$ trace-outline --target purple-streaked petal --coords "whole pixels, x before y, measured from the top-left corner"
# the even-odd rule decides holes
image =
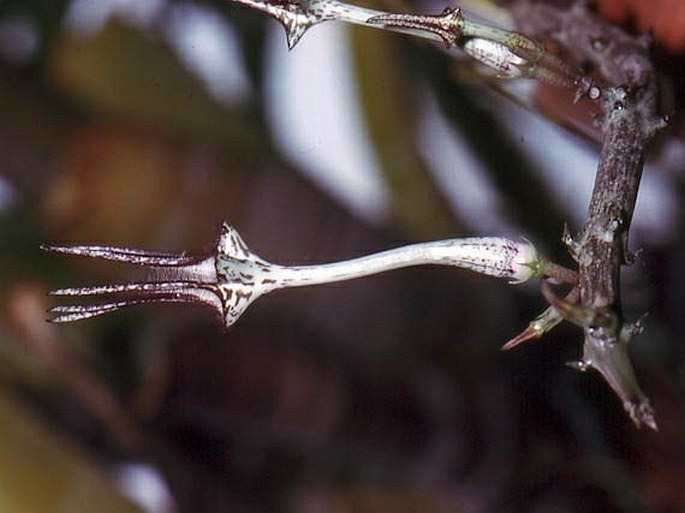
[[[92,246],[88,245],[76,246],[62,246],[42,245],[41,249],[52,252],[77,256],[82,256],[129,263],[136,265],[165,266],[183,266],[197,263],[201,259],[197,257],[184,255],[177,255],[136,249],[105,246]]]

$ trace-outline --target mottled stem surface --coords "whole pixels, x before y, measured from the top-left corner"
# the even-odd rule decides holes
[[[627,239],[642,173],[644,148],[656,130],[665,124],[656,111],[657,86],[645,39],[632,37],[598,17],[579,4],[566,8],[524,0],[513,2],[512,12],[521,31],[540,40],[555,41],[578,61],[592,63],[597,72],[601,94],[598,101],[604,113],[600,121],[604,139],[587,217],[577,236],[566,238],[578,266],[580,295],[580,307],[587,310],[589,322],[583,326],[585,338],[583,358],[577,366],[582,370],[592,367],[599,371],[623,401],[624,406],[637,426],[646,425],[656,430],[654,414],[647,398],[638,385],[627,352],[627,341],[639,331],[639,327],[626,322],[621,309],[620,286],[621,266],[631,260],[627,248]]]

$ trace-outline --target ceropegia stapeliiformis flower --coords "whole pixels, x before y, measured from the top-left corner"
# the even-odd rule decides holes
[[[246,7],[263,12],[279,21],[285,29],[288,47],[292,49],[310,27],[325,21],[341,21],[410,35],[443,43],[448,49],[456,46],[503,78],[531,77],[546,81],[572,86],[580,86],[581,94],[599,94],[598,89],[593,87],[576,72],[544,48],[540,43],[520,33],[496,28],[467,19],[459,7],[449,7],[439,14],[422,14],[392,13],[347,3],[340,0],[231,0]]]
[[[202,257],[171,255],[140,250],[102,246],[43,246],[47,251],[130,263],[146,267],[149,271],[149,281],[134,283],[59,289],[50,294],[60,296],[117,296],[121,299],[97,304],[57,306],[51,309],[52,322],[69,322],[101,315],[131,305],[155,302],[171,302],[194,303],[210,306],[220,317],[225,327],[233,325],[252,302],[261,296],[278,289],[313,285],[348,280],[406,267],[422,265],[454,266],[518,283],[545,273],[545,263],[531,243],[523,238],[517,240],[499,237],[481,237],[443,240],[412,244],[354,259],[318,265],[288,266],[273,264],[252,253],[236,229],[224,223],[216,249],[212,254]]]

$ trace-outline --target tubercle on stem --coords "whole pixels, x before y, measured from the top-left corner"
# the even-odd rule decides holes
[[[457,43],[463,34],[463,26],[464,20],[460,8],[451,8],[449,7],[444,9],[442,13],[437,15],[431,14],[384,13],[374,16],[366,20],[366,23],[387,29],[411,29],[434,34],[440,38],[448,49]]]

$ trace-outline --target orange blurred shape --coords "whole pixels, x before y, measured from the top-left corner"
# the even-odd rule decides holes
[[[105,233],[108,239],[125,241],[143,240],[160,221],[177,188],[178,153],[151,135],[135,130],[88,124],[72,131],[65,148],[64,164],[50,188],[45,204],[47,221],[53,232],[61,238],[73,238],[81,240],[100,240]]]
[[[551,84],[539,83],[535,90],[535,102],[542,111],[557,124],[564,126],[590,140],[599,143],[602,139],[601,129],[594,123],[595,116],[600,115],[601,111],[597,103],[590,100],[586,97],[574,102],[576,92],[569,88],[562,88]]]
[[[609,20],[618,23],[634,22],[637,28],[642,32],[652,34],[656,43],[672,51],[677,51],[685,49],[685,2],[681,0],[596,0],[595,3],[600,13]]]
[[[47,287],[43,283],[20,281],[12,286],[7,294],[4,307],[5,318],[9,326],[21,340],[30,342],[31,348],[44,355],[49,353],[51,344],[56,338],[54,325],[45,322],[48,305]]]
[[[134,247],[147,247],[152,236],[159,243],[172,247],[180,243],[189,244],[188,236],[198,244],[205,244],[215,236],[219,220],[235,213],[244,187],[241,173],[231,164],[227,165],[216,150],[157,133],[133,124],[84,123],[73,128],[66,138],[62,162],[54,175],[43,204],[43,221],[54,240],[113,244]]]

